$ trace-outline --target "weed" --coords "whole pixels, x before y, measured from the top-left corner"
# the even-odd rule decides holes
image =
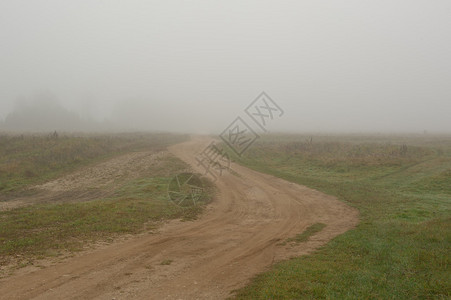
[[[173,261],[174,260],[167,259],[165,260],[164,260],[159,264],[162,265],[170,265]]]

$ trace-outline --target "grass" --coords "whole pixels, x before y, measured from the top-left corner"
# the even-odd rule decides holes
[[[451,295],[450,260],[451,246],[451,137],[447,136],[317,136],[311,137],[296,135],[275,135],[264,137],[241,158],[235,157],[239,162],[257,170],[314,188],[336,197],[361,211],[361,221],[357,228],[337,237],[313,255],[301,257],[277,264],[272,270],[254,278],[250,285],[236,292],[235,299],[448,299]]]
[[[310,237],[319,232],[326,227],[326,225],[322,223],[317,223],[310,226],[303,232],[297,235],[293,238],[290,238],[286,240],[286,243],[292,243],[292,242],[296,243],[307,242]]]
[[[109,241],[121,235],[152,231],[163,220],[172,219],[193,220],[204,210],[204,205],[185,207],[176,206],[168,198],[167,191],[168,185],[174,175],[189,166],[172,155],[165,155],[159,163],[149,168],[137,178],[129,179],[114,186],[113,191],[108,197],[84,202],[73,202],[38,204],[0,212],[0,267],[16,261],[18,267],[30,264],[37,258],[43,258],[80,250],[96,241]],[[68,138],[68,141],[56,141],[53,148],[43,142],[44,136],[37,139],[43,143],[35,148],[53,153],[67,147],[70,154],[51,168],[42,170],[44,178],[49,178],[96,161],[128,151],[134,151],[142,149],[159,150],[163,149],[170,143],[180,141],[181,137],[171,136],[167,137],[163,136],[150,136],[144,141],[131,136],[103,137],[86,137]],[[18,166],[39,165],[42,160],[48,160],[47,154],[40,153],[33,158],[28,157],[36,138],[28,137],[25,141],[20,138],[19,145],[8,158],[16,160]],[[21,189],[27,185],[21,180],[23,167],[18,167],[15,171],[11,171],[7,178],[15,178],[22,182],[17,186],[8,182],[8,192],[2,191],[4,195]],[[204,180],[204,192],[199,200],[205,204],[211,200],[214,191],[213,184]],[[82,144],[89,149],[103,148],[102,151],[79,151]],[[76,162],[72,161],[72,153],[78,153],[81,158]],[[11,144],[2,149],[14,148]],[[15,141],[16,137],[7,137]],[[18,158],[23,156],[24,162]],[[36,181],[42,180],[39,176]]]
[[[174,260],[166,259],[168,260],[164,260],[159,264],[162,265],[170,265],[173,261]]]
[[[161,150],[171,144],[185,140],[187,136],[183,135],[161,134],[137,134],[95,135],[61,135],[26,134],[15,135],[0,134],[0,193],[4,195],[13,192],[17,192],[28,185],[44,182],[80,167],[89,164],[128,152],[142,150]]]
[[[0,258],[6,259],[11,256],[18,255],[25,257],[32,257],[47,256],[66,251],[74,251],[81,250],[89,242],[93,242],[122,234],[132,234],[152,230],[158,221],[177,218],[192,219],[202,211],[203,206],[193,206],[186,208],[181,208],[168,201],[166,190],[170,178],[163,178],[157,177],[138,180],[125,184],[114,197],[107,199],[100,199],[87,202],[37,205],[28,206],[8,211],[0,212]],[[209,197],[206,193],[203,197]]]

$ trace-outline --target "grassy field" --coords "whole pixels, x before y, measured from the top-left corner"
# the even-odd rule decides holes
[[[34,263],[36,259],[54,256],[83,249],[86,245],[99,241],[107,241],[124,234],[132,234],[150,231],[156,227],[161,220],[179,218],[185,220],[194,219],[203,210],[203,206],[181,208],[170,202],[167,196],[168,183],[176,173],[186,169],[187,165],[174,156],[165,155],[161,162],[138,177],[127,180],[114,187],[114,192],[107,197],[84,202],[37,204],[0,212],[0,267],[16,262],[19,267]],[[160,151],[170,144],[181,141],[187,137],[171,135],[119,135],[115,136],[66,137],[56,139],[43,136],[20,137],[16,136],[1,137],[0,151],[2,154],[0,168],[8,174],[1,173],[4,189],[0,194],[9,195],[19,192],[27,185],[53,178],[76,169],[129,151],[146,150]],[[200,200],[207,202],[211,200],[214,187],[208,182],[204,182],[205,192]],[[32,171],[36,176],[26,176],[27,170]]]
[[[336,238],[313,255],[297,258],[278,264],[270,271],[256,277],[249,286],[236,292],[236,299],[449,299],[451,292],[450,258],[451,252],[451,137],[447,136],[326,136],[268,135],[251,147],[244,157],[235,159],[254,169],[314,188],[337,197],[360,211],[361,221],[357,228]],[[302,242],[305,238],[301,235],[292,239]]]
[[[44,182],[82,166],[131,151],[164,149],[168,145],[188,139],[186,135],[156,134],[127,134],[105,135],[43,134],[24,134],[20,135],[0,134],[0,193],[16,192],[30,184]]]

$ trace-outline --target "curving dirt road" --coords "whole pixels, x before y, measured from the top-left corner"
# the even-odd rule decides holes
[[[158,233],[142,235],[81,254],[52,266],[26,274],[18,274],[0,281],[0,299],[221,299],[230,296],[230,292],[245,285],[251,277],[265,270],[276,261],[286,258],[310,253],[334,237],[347,231],[358,223],[358,212],[334,198],[323,193],[233,164],[234,174],[225,174],[216,183],[219,189],[219,194],[200,219],[192,222],[172,221],[163,226]],[[195,139],[169,148],[171,152],[197,169],[194,158],[210,141],[203,139]],[[281,242],[300,233],[309,226],[320,221],[328,226],[304,243],[282,246]]]

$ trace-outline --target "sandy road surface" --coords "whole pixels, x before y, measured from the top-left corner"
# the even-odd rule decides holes
[[[172,221],[165,225],[155,234],[147,234],[81,254],[52,266],[26,274],[19,274],[0,281],[0,298],[5,299],[219,299],[228,297],[232,291],[245,285],[251,277],[265,270],[276,261],[295,255],[307,254],[356,225],[358,221],[358,212],[332,197],[311,189],[234,165],[233,170],[239,175],[225,174],[216,183],[219,189],[219,195],[199,220],[191,222]],[[171,147],[170,151],[196,168],[194,156],[208,144],[207,140],[196,139]],[[301,232],[311,225],[318,222],[326,223],[327,227],[307,241],[296,246],[289,245],[281,246],[280,242]],[[166,260],[172,260],[168,266],[160,263]]]

